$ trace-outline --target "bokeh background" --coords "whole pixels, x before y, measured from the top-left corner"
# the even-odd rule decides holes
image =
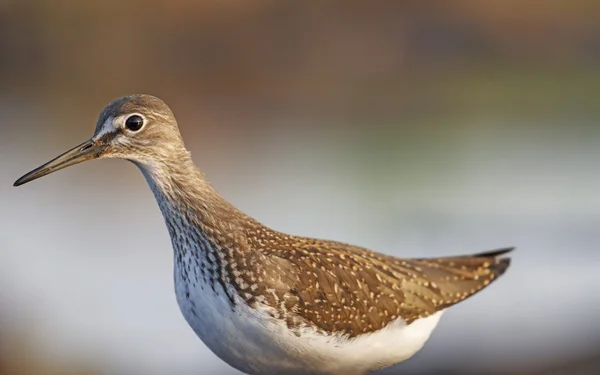
[[[172,290],[172,251],[162,218],[145,181],[134,166],[120,160],[99,161],[74,167],[17,189],[11,186],[17,177],[92,135],[97,114],[110,100],[128,93],[151,93],[166,100],[176,113],[189,150],[215,186],[233,203],[271,227],[296,234],[346,241],[398,256],[446,256],[517,245],[512,268],[496,285],[448,311],[426,347],[411,360],[383,373],[388,374],[600,374],[600,1],[563,1],[469,0],[440,2],[420,1],[150,1],[2,0],[0,10],[0,374],[237,374],[198,341],[180,314]]]

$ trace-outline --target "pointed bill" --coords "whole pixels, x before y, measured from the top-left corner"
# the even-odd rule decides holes
[[[93,139],[91,139],[71,149],[60,155],[54,159],[31,171],[20,178],[15,182],[13,186],[19,186],[26,183],[75,164],[88,160],[94,159],[100,156],[106,145]]]

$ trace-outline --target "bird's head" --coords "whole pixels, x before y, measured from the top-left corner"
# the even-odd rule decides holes
[[[150,95],[132,95],[117,99],[104,108],[98,118],[94,135],[88,140],[69,150],[52,160],[26,174],[17,180],[13,185],[18,186],[72,165],[88,160],[104,158],[120,158],[130,160],[137,164],[148,166],[182,156],[187,154],[172,111],[162,100]]]

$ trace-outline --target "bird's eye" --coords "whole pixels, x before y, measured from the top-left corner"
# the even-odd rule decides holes
[[[141,116],[137,115],[133,115],[129,117],[128,117],[125,122],[126,127],[131,131],[137,131],[141,129],[144,123],[144,119]]]

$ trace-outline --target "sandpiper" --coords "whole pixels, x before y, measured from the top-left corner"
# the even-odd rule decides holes
[[[94,134],[90,139],[18,179],[14,185],[20,185],[69,166],[91,159],[118,158],[132,161],[143,173],[158,203],[170,235],[174,252],[174,277],[176,297],[183,315],[200,339],[219,357],[233,367],[248,374],[342,374],[361,375],[402,362],[420,350],[429,337],[445,309],[480,291],[505,272],[511,260],[502,256],[513,249],[509,248],[467,256],[415,259],[401,259],[344,243],[299,237],[272,230],[240,211],[218,194],[195,165],[185,147],[172,111],[162,100],[148,95],[133,95],[120,98],[111,103],[100,113]]]

